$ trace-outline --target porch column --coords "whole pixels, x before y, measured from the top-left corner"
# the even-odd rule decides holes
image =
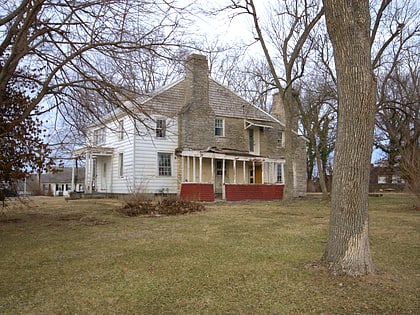
[[[202,183],[202,162],[203,158],[201,155],[199,158],[199,182]]]
[[[237,176],[236,163],[236,159],[234,159],[233,162],[234,180],[234,184],[238,183],[237,182]]]
[[[92,162],[91,155],[88,151],[86,154],[86,167],[85,182],[85,186],[87,190],[87,193],[92,193],[92,179],[91,181],[92,175]]]
[[[224,200],[226,199],[225,192],[225,161],[226,160],[222,159],[222,199]]]
[[[184,164],[184,156],[180,155],[181,159],[181,182],[182,184],[185,180],[185,176],[184,171],[185,173]]]
[[[187,182],[190,182],[190,163],[189,156],[187,156]]]
[[[74,159],[72,165],[71,182],[71,191],[74,192],[75,190],[75,169],[76,159]]]
[[[216,188],[215,185],[216,187],[215,183],[215,179],[214,164],[214,159],[212,156],[211,161],[211,177],[213,185],[214,193]]]
[[[244,159],[243,164],[243,184],[244,184],[248,183],[246,181],[246,162]]]
[[[283,185],[285,182],[285,165],[283,162],[281,165],[281,170],[282,174],[281,172],[282,180]]]
[[[196,182],[196,160],[195,156],[191,157],[193,158],[193,178],[192,182]]]
[[[265,166],[265,162],[263,162],[265,161],[261,162],[261,175],[262,179],[261,177],[262,184],[264,184],[264,172],[265,174],[264,170]]]
[[[257,183],[256,182],[255,166],[255,161],[252,162],[253,172],[253,184]]]

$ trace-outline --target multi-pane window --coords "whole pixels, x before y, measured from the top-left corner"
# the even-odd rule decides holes
[[[224,120],[219,118],[216,118],[215,121],[215,136],[224,136]]]
[[[284,135],[282,131],[278,131],[277,134],[277,143],[281,146],[283,147],[284,145]]]
[[[120,177],[123,177],[124,175],[124,155],[123,153],[119,153],[118,160],[118,173]]]
[[[119,140],[123,140],[124,138],[124,120],[120,120],[118,124],[119,129],[118,132],[118,138]]]
[[[254,129],[250,128],[252,129],[249,129],[249,152],[254,152],[255,150],[255,142],[254,133]]]
[[[156,137],[159,138],[164,138],[166,135],[166,120],[164,119],[157,119],[156,122]]]
[[[96,130],[94,130],[94,137],[93,142],[94,140],[94,145],[97,145],[104,144],[106,140],[106,131],[104,127]]]
[[[172,175],[172,171],[171,164],[172,154],[168,153],[158,153],[158,172],[159,176],[170,176]]]
[[[284,183],[284,175],[283,177],[284,171],[284,165],[283,163],[280,163],[276,164],[276,182],[279,183]]]

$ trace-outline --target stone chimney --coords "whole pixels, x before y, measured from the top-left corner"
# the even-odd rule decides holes
[[[185,92],[185,102],[178,116],[179,120],[178,124],[179,132],[179,144],[181,149],[203,149],[214,146],[215,141],[214,132],[214,126],[215,114],[209,103],[209,87],[208,62],[205,56],[196,54],[192,54],[187,58],[186,63]]]
[[[277,93],[273,94],[273,99],[271,113],[272,115],[283,123],[285,123],[285,111],[283,101],[280,92],[275,92]]]

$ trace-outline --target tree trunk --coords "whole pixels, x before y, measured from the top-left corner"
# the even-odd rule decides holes
[[[369,1],[335,0],[324,0],[328,32],[333,45],[338,84],[338,96],[339,100],[337,140],[335,150],[329,237],[323,260],[335,274],[362,275],[374,272],[369,243],[368,193],[369,183],[369,171],[373,141],[376,87],[376,81],[372,70],[370,48],[370,24]]]
[[[299,96],[294,94],[293,90],[289,87],[282,96],[283,100],[285,115],[285,122],[286,126],[285,131],[285,156],[286,160],[285,171],[285,182],[283,199],[286,203],[290,201],[297,196],[297,184],[296,180],[297,176],[295,163],[297,146],[298,141],[297,136],[293,131],[297,131],[298,127],[298,112],[297,108],[296,99]]]
[[[320,185],[322,194],[322,199],[324,200],[328,200],[329,198],[326,182],[325,170],[322,164],[319,150],[317,145],[315,145],[315,152],[316,160],[319,176]]]

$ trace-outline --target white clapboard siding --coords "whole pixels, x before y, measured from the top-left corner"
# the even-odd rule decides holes
[[[169,193],[177,193],[177,161],[175,157],[175,150],[177,147],[177,123],[176,118],[170,119],[166,117],[167,125],[165,138],[157,138],[155,130],[155,118],[165,118],[161,116],[152,116],[153,120],[144,118],[141,122],[134,123],[133,119],[127,116],[124,116],[115,121],[109,122],[106,126],[106,142],[101,144],[101,146],[113,149],[113,156],[98,157],[96,164],[96,191],[104,193],[158,193],[162,192]],[[158,152],[168,153],[172,154],[171,167],[172,165],[171,176],[159,176],[158,169]],[[119,155],[123,153],[123,176],[120,176],[119,167]],[[121,140],[120,133],[119,123],[123,119],[124,132]],[[93,135],[93,128],[91,134]]]
[[[138,127],[142,131],[135,136],[135,157],[134,161],[135,167],[133,186],[137,192],[154,193],[166,192],[171,193],[177,193],[177,161],[175,157],[175,150],[178,146],[177,141],[177,123],[176,119],[166,118],[166,136],[163,138],[157,138],[154,128],[148,129],[143,126]],[[158,169],[158,152],[163,153],[169,153],[172,155],[171,162],[171,176],[159,176]],[[154,119],[159,118],[165,118],[160,116],[153,116]],[[147,125],[152,125],[155,123],[151,123]]]
[[[127,191],[126,176],[133,173],[133,167],[132,154],[131,154],[134,142],[134,125],[132,119],[127,116],[123,116],[106,124],[106,142],[102,146],[113,149],[113,155],[110,157],[98,157],[96,166],[97,170],[96,184],[98,192],[115,193],[126,193]],[[123,153],[124,157],[124,177],[119,176],[119,153]],[[121,135],[120,121],[123,121],[122,138]],[[103,167],[105,163],[107,167]]]

